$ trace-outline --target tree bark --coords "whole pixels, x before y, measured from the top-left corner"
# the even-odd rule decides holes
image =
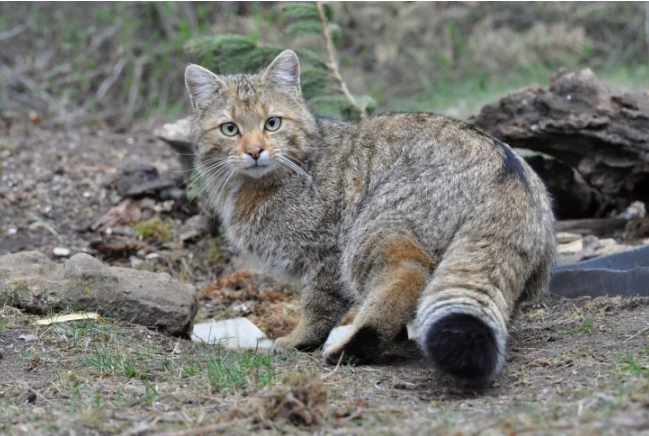
[[[479,114],[471,118],[470,122],[514,147],[538,151],[549,155],[574,169],[595,192],[599,193],[602,210],[610,209],[610,203],[620,210],[634,200],[649,201],[649,91],[615,95],[598,79],[589,68],[581,71],[572,73],[561,71],[552,78],[547,91],[537,84],[512,93],[495,103],[484,106]],[[550,185],[553,174],[545,174],[545,179]]]

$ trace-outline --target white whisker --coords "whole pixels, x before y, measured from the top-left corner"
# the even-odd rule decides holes
[[[310,175],[302,168],[292,161],[287,158],[286,156],[280,155],[278,157],[278,161],[284,164],[300,176],[305,178],[306,179],[310,182],[312,182],[312,179]]]

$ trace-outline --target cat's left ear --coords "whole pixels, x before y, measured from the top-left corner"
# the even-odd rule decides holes
[[[290,50],[285,50],[278,55],[273,61],[263,74],[262,79],[263,82],[272,82],[292,92],[300,93],[300,69],[298,57],[294,51]]]

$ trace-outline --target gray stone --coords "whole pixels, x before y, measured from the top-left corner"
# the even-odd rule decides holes
[[[52,310],[72,309],[99,312],[101,315],[157,328],[169,334],[186,337],[190,337],[197,308],[197,294],[195,286],[179,282],[166,273],[155,273],[124,268],[107,266],[88,254],[80,253],[67,260],[64,265],[55,263],[39,252],[22,252],[0,256],[0,303],[17,307],[33,313],[44,314]]]
[[[187,117],[172,123],[168,123],[163,125],[154,131],[154,135],[171,146],[172,149],[179,153],[179,160],[186,173],[186,178],[190,176],[191,169],[193,168],[193,151],[190,138],[191,130],[192,117]]]

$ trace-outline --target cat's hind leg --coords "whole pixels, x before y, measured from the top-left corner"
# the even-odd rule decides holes
[[[349,267],[361,294],[362,304],[348,334],[325,350],[324,359],[328,364],[335,364],[339,362],[359,364],[370,363],[377,360],[386,348],[398,338],[408,322],[414,318],[418,300],[428,280],[435,263],[416,240],[410,235],[401,232],[388,234],[378,231],[358,242],[355,255],[349,257],[358,261]]]

